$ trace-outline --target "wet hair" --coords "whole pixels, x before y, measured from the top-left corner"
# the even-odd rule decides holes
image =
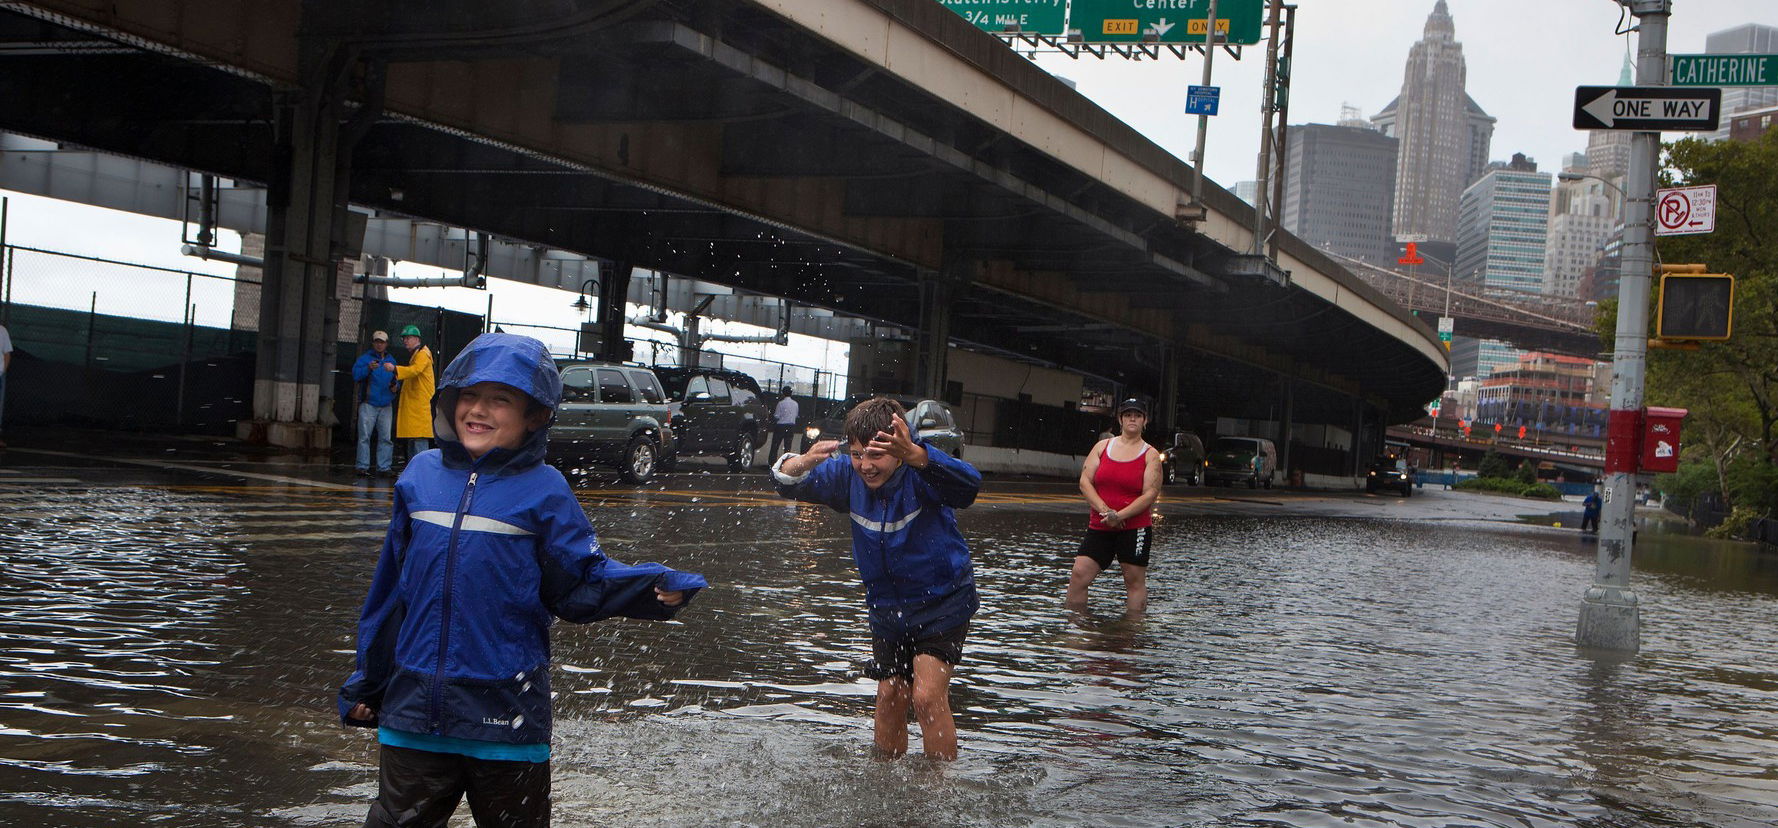
[[[893,432],[892,422],[906,413],[901,404],[890,398],[878,396],[861,402],[849,411],[844,420],[843,433],[850,442],[866,446],[878,432]]]

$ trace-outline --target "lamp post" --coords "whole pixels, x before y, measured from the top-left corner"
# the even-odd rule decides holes
[[[588,301],[588,296],[594,295],[589,289],[599,280],[595,278],[584,279],[577,293],[576,300],[570,304],[572,308],[583,313],[589,313],[593,305]],[[576,344],[575,354],[577,359],[581,353],[589,350],[584,347],[587,336],[586,324],[584,322],[581,331],[577,332],[575,340]]]

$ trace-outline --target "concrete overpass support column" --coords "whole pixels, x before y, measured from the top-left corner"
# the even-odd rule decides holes
[[[606,267],[602,266],[599,271],[600,288],[598,300],[598,310],[601,327],[601,341],[599,358],[614,361],[624,361],[634,356],[626,347],[625,329],[626,319],[627,295],[632,279],[633,268],[628,260],[619,260]]]
[[[921,271],[919,275],[920,307],[920,326],[915,357],[915,391],[923,397],[940,399],[944,396],[947,374],[946,370],[952,305],[963,294],[971,280],[976,263],[967,259],[947,263],[942,271]]]
[[[1293,429],[1294,407],[1294,379],[1287,376],[1283,378],[1282,416],[1279,422],[1279,435],[1277,441],[1279,471],[1286,475],[1287,480],[1292,467],[1290,446]]]
[[[242,438],[297,449],[324,449],[329,447],[334,419],[330,404],[335,386],[334,345],[339,336],[339,273],[344,250],[345,204],[350,164],[349,146],[375,116],[376,106],[362,107],[352,123],[344,122],[346,92],[355,60],[350,53],[334,44],[306,40],[302,46],[305,80],[300,89],[280,95],[275,105],[276,153],[268,196],[269,214],[264,279],[261,291],[252,420],[239,425]]]
[[[1163,439],[1170,445],[1172,433],[1179,426],[1177,414],[1181,364],[1180,356],[1181,350],[1179,344],[1168,342],[1162,344],[1162,363],[1160,397],[1154,413],[1154,425]]]

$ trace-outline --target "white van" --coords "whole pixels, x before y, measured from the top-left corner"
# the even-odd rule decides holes
[[[1223,484],[1232,486],[1244,481],[1249,488],[1272,487],[1277,470],[1277,455],[1273,441],[1264,438],[1239,436],[1216,438],[1208,450],[1206,460],[1205,485]]]

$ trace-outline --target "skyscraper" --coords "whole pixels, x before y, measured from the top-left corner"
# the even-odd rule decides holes
[[[1516,152],[1510,162],[1492,164],[1486,174],[1462,193],[1458,220],[1456,276],[1486,294],[1506,298],[1522,293],[1544,293],[1544,274],[1551,186],[1550,175],[1538,171],[1534,161]],[[1497,365],[1515,363],[1521,353],[1502,342],[1482,340],[1472,375],[1486,378]],[[1453,373],[1458,371],[1456,347],[1453,348]]]
[[[1391,263],[1396,257],[1390,233],[1396,163],[1397,141],[1369,127],[1313,124],[1288,127],[1281,223],[1285,229],[1317,247],[1340,255],[1379,264]]]
[[[1767,54],[1778,53],[1778,27],[1749,23],[1707,35],[1705,52],[1711,54]],[[1698,135],[1713,141],[1724,141],[1730,136],[1731,114],[1778,105],[1778,87],[1723,87],[1721,107],[1722,117],[1720,127],[1716,132]]]
[[[1546,293],[1576,298],[1581,276],[1596,263],[1600,249],[1619,223],[1617,193],[1595,177],[1559,181],[1551,194],[1546,242],[1544,289]],[[1563,172],[1583,172],[1588,168],[1584,160],[1581,164],[1568,166]]]
[[[1487,164],[1494,122],[1465,92],[1466,68],[1461,45],[1454,39],[1454,24],[1444,0],[1438,0],[1426,23],[1422,40],[1411,47],[1400,95],[1371,119],[1384,134],[1400,140],[1392,215],[1392,231],[1395,237],[1418,236],[1447,242],[1455,240],[1458,201],[1465,187],[1482,175]]]

